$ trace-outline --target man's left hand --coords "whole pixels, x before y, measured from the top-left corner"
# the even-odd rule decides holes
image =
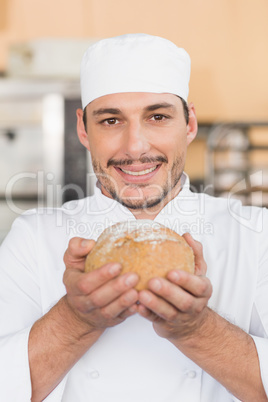
[[[207,311],[207,304],[212,292],[212,286],[208,278],[205,277],[207,267],[203,257],[202,245],[193,239],[189,234],[184,234],[184,238],[193,250],[195,258],[195,274],[191,274],[187,272],[179,270],[173,270],[168,273],[166,278],[154,278],[149,281],[147,289],[139,292],[139,303],[138,310],[139,314],[153,322],[154,329],[159,336],[172,340],[178,340],[195,334],[205,319]]]

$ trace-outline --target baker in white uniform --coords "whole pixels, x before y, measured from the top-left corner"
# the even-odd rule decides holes
[[[132,34],[101,41],[90,47],[84,56],[81,71],[82,109],[77,110],[77,130],[80,141],[91,153],[94,169],[98,179],[93,196],[67,203],[61,208],[29,211],[16,220],[0,249],[0,400],[6,402],[46,401],[91,402],[186,402],[268,401],[268,215],[265,209],[242,207],[239,201],[230,201],[191,192],[187,175],[183,172],[187,148],[197,133],[196,113],[192,103],[187,104],[190,60],[186,52],[165,39],[141,34]],[[92,273],[83,273],[85,258],[101,232],[114,222],[141,219],[153,219],[182,234],[194,250],[196,265],[196,275],[174,270],[165,279],[153,278],[146,289],[138,293],[134,288],[139,278],[133,273],[120,275],[120,264],[109,264]]]

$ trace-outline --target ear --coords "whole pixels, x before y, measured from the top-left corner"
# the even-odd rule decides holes
[[[84,125],[83,116],[83,110],[81,109],[77,109],[76,113],[77,119],[77,133],[80,141],[83,146],[84,146],[90,151],[88,136],[86,129]]]
[[[193,141],[197,134],[198,128],[197,118],[196,115],[195,108],[192,102],[188,105],[189,115],[189,121],[187,127],[187,146]]]

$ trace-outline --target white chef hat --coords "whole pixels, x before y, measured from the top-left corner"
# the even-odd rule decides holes
[[[170,93],[177,95],[187,101],[189,89],[190,67],[190,58],[187,52],[168,40],[160,37],[143,34],[129,34],[101,40],[95,43],[88,48],[83,57],[81,67],[81,89],[82,105],[83,109],[91,102],[95,99],[105,95],[116,93],[135,92]]]

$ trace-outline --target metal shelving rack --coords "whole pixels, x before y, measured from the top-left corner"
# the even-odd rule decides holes
[[[207,147],[208,151],[207,153],[206,184],[211,187],[210,193],[216,196],[230,197],[240,199],[244,205],[268,206],[268,122],[252,122],[248,123],[225,123],[213,125],[208,134]]]

